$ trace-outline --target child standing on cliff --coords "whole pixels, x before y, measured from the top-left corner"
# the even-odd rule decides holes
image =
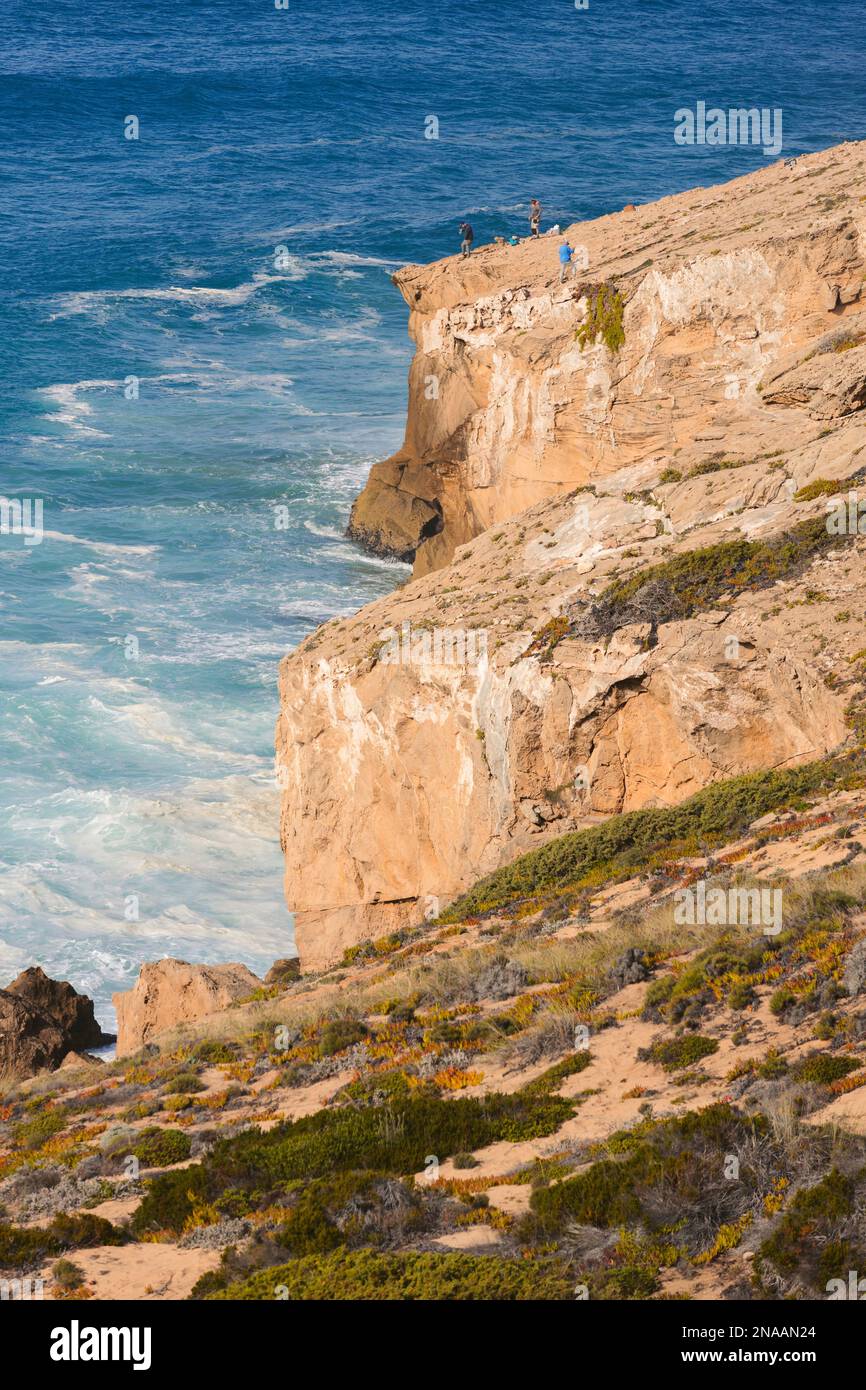
[[[474,232],[472,226],[466,220],[460,224],[458,229],[462,238],[461,245],[461,251],[464,257],[470,256],[472,250],[472,246],[474,239]]]
[[[535,236],[539,236],[540,219],[542,214],[542,208],[540,202],[536,197],[531,200],[529,218],[531,235]]]

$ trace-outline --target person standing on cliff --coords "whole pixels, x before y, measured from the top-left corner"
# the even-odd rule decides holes
[[[529,218],[531,235],[538,237],[540,233],[540,221],[542,213],[542,208],[540,202],[536,197],[531,200]]]
[[[560,245],[559,250],[560,273],[559,278],[561,284],[565,281],[567,272],[570,267],[572,278],[576,275],[577,265],[572,261],[573,253],[573,249],[566,240]]]
[[[461,252],[465,258],[471,254],[474,237],[474,232],[470,223],[464,221],[460,225],[458,229],[462,238],[461,245]]]

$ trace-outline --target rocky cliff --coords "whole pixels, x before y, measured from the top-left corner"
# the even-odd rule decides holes
[[[554,238],[405,270],[395,278],[408,303],[415,342],[406,440],[401,454],[375,468],[352,513],[352,532],[380,549],[415,556],[415,578],[394,595],[320,629],[282,663],[277,745],[288,890],[304,966],[324,965],[358,942],[435,912],[471,881],[544,839],[620,810],[679,801],[710,781],[751,769],[796,763],[838,747],[858,729],[864,622],[863,545],[856,523],[856,490],[866,458],[866,146],[847,145],[713,189],[696,191],[568,229],[570,242],[586,248],[590,265],[580,282],[558,285]],[[852,525],[828,531],[824,517],[835,493],[853,492]]]

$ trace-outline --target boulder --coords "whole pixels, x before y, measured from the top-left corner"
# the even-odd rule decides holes
[[[67,1041],[67,1051],[82,1052],[114,1041],[114,1036],[103,1032],[94,1015],[94,1005],[89,997],[77,993],[70,983],[51,980],[39,966],[33,966],[23,971],[7,988],[8,992],[26,1000],[50,1019],[63,1033]]]
[[[263,982],[241,963],[233,963],[214,966],[196,965],[170,958],[142,965],[138,980],[132,990],[115,994],[113,998],[118,1022],[117,1056],[124,1056],[137,1051],[156,1036],[182,1024],[193,1022],[223,1010],[261,988]]]
[[[24,1078],[42,1070],[57,1068],[68,1050],[68,1041],[55,1022],[26,999],[6,990],[0,990],[0,1078]]]
[[[102,1059],[88,1054],[73,1050],[70,1050],[65,1056],[60,1064],[61,1069],[72,1068],[78,1068],[97,1069],[104,1065]]]
[[[270,987],[277,985],[283,987],[295,982],[300,978],[300,962],[299,957],[277,959],[264,977],[264,985]]]

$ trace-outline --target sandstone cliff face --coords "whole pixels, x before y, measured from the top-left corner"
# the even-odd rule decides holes
[[[826,498],[797,492],[820,479],[855,485],[866,466],[866,147],[847,146],[716,189],[702,190],[570,230],[570,240],[589,248],[594,281],[617,279],[624,301],[625,342],[618,352],[574,341],[587,301],[551,279],[556,244],[536,244],[400,273],[419,353],[413,366],[406,446],[399,457],[376,469],[353,514],[354,529],[405,553],[418,544],[415,579],[393,596],[319,630],[282,663],[277,747],[288,892],[305,969],[333,962],[347,946],[432,913],[475,879],[545,839],[621,810],[677,802],[714,779],[815,757],[848,739],[860,693],[864,622],[863,538],[844,535],[770,586],[748,586],[668,622],[652,614],[596,634],[585,616],[611,581],[720,540],[789,537],[803,520],[823,516]],[[430,375],[438,379],[438,399],[424,394]]]
[[[761,407],[758,385],[780,376],[767,403],[803,406],[805,415],[850,413],[862,406],[862,374],[841,359],[824,385],[799,368],[803,348],[835,329],[861,305],[866,249],[866,168],[863,145],[853,144],[768,169],[720,188],[694,191],[566,229],[570,243],[587,249],[588,269],[574,282],[558,283],[557,236],[511,248],[484,247],[468,259],[404,268],[393,278],[410,307],[409,330],[418,348],[411,368],[406,438],[399,454],[375,467],[351,514],[350,533],[379,551],[415,560],[416,576],[446,564],[456,546],[540,500],[554,497],[630,463],[679,453],[704,440],[762,453],[774,422]],[[615,283],[624,303],[625,344],[615,357],[600,343],[582,348],[575,337],[595,285]],[[805,421],[785,421],[785,445],[791,432]]]

